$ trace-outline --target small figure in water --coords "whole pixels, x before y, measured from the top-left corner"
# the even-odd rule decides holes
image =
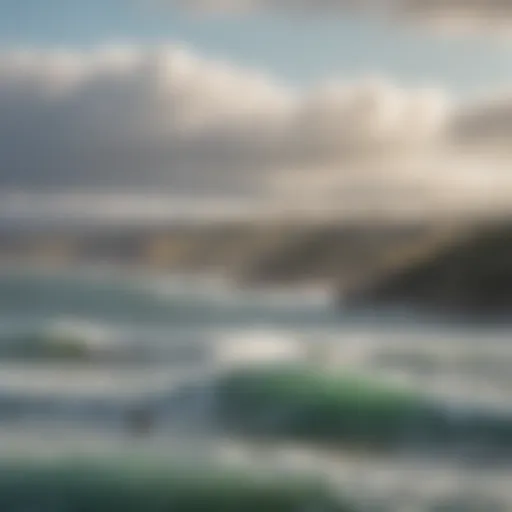
[[[129,427],[132,433],[137,436],[148,436],[153,429],[154,423],[154,419],[152,413],[147,409],[142,407],[133,410],[129,414],[128,419]]]

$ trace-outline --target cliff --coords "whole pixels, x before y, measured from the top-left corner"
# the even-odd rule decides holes
[[[512,221],[495,224],[474,226],[469,230],[454,237],[451,242],[440,246],[435,250],[423,253],[423,258],[406,260],[394,270],[382,273],[364,286],[356,287],[346,295],[346,305],[350,308],[376,308],[384,306],[404,306],[414,311],[452,316],[460,316],[476,320],[491,319],[503,319],[512,314]]]

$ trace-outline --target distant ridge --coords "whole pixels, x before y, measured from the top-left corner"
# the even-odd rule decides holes
[[[483,223],[454,234],[452,238],[425,251],[414,258],[405,258],[402,263],[392,270],[384,271],[346,294],[346,306],[350,308],[370,308],[394,306],[403,306],[415,311],[483,320],[491,319],[512,321],[512,220],[493,223]]]

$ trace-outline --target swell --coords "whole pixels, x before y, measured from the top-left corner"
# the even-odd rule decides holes
[[[182,418],[188,416],[192,423],[201,423],[206,428],[248,439],[292,441],[338,449],[378,453],[412,453],[430,455],[465,457],[469,460],[496,460],[512,462],[512,411],[487,409],[468,405],[454,405],[428,396],[390,385],[373,378],[347,374],[327,374],[303,365],[277,365],[234,369],[203,383],[186,385],[167,395],[153,396],[146,406],[151,408],[151,399],[155,408]]]
[[[19,461],[12,460],[0,467],[0,508],[12,512],[35,510],[42,512],[118,512],[134,511],[162,512],[166,511],[193,512],[220,510],[227,512],[252,511],[293,512],[313,507],[330,512],[351,512],[355,509],[341,502],[327,487],[313,478],[302,478],[234,471],[218,467],[204,467],[200,469],[180,464],[163,466],[142,460],[122,460],[115,461],[60,461],[51,463]]]
[[[4,317],[15,317],[20,314],[41,319],[56,317],[92,318],[99,322],[117,323],[156,324],[177,327],[191,325],[247,325],[259,317],[264,318],[264,322],[337,322],[335,311],[326,308],[327,300],[324,295],[310,290],[294,291],[265,290],[248,292],[242,291],[227,283],[213,281],[207,286],[203,280],[187,280],[169,277],[152,278],[148,276],[131,275],[120,272],[104,273],[96,270],[59,273],[40,270],[6,270],[0,268],[0,311]]]

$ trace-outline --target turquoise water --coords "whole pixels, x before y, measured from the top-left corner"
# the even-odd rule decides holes
[[[362,511],[512,510],[512,493],[507,482],[512,475],[512,417],[510,333],[505,329],[473,329],[463,326],[420,325],[407,318],[351,318],[336,309],[325,289],[240,290],[219,279],[163,276],[108,269],[78,269],[59,271],[10,267],[0,270],[0,444],[0,509],[14,511],[163,510],[250,510],[249,501],[269,510],[304,510],[310,498],[299,492],[269,487],[256,491],[271,501],[259,503],[250,488],[245,496],[220,494],[204,489],[204,475],[196,482],[198,493],[210,498],[184,504],[173,472],[187,461],[203,467],[206,459],[243,470],[247,483],[260,470],[318,475]],[[141,408],[152,416],[150,432],[134,432],[130,413]],[[378,449],[372,441],[384,434],[393,438],[392,450]],[[408,398],[405,402],[388,401],[388,388]],[[229,375],[242,375],[242,381],[229,381]],[[126,467],[135,468],[135,475],[127,476]],[[76,463],[86,457],[86,470]],[[53,467],[32,465],[43,460]]]

